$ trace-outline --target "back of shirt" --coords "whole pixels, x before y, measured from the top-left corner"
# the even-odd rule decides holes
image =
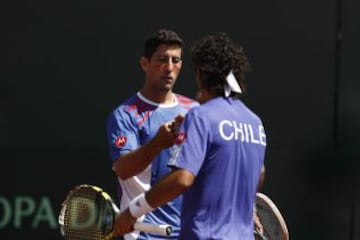
[[[180,239],[238,239],[247,240],[254,239],[253,232],[253,206],[261,169],[264,161],[266,142],[265,131],[260,118],[245,106],[241,101],[230,98],[218,97],[203,104],[199,107],[189,111],[180,130],[180,135],[183,142],[177,146],[169,165],[189,170],[196,176],[194,184],[185,192],[183,199],[182,224]]]

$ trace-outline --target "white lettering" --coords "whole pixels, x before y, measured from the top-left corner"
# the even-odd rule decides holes
[[[224,120],[219,123],[219,131],[220,135],[223,139],[227,141],[234,140],[239,140],[242,142],[257,144],[261,145],[266,146],[266,137],[263,125],[259,125],[256,127],[248,123],[236,122],[234,121]],[[225,134],[225,129],[227,130]]]
[[[219,126],[219,130],[220,134],[223,139],[228,141],[232,139],[234,137],[234,133],[231,133],[230,136],[226,136],[223,130],[224,126],[222,125],[227,124],[231,126],[232,126],[231,122],[226,120],[224,120],[220,122]]]
[[[260,144],[266,146],[266,138],[265,131],[263,125],[259,125],[259,134]]]
[[[239,138],[238,134],[242,135],[241,136],[241,141],[244,141],[244,137],[243,124],[241,123],[238,124],[238,127],[235,121],[233,121],[233,125],[235,134],[235,140],[238,140]]]
[[[250,134],[250,140],[252,143],[259,144],[259,140],[258,140],[255,138],[253,130],[251,125],[248,125],[248,127]]]
[[[243,124],[244,128],[245,136],[245,141],[248,142],[249,142],[249,137],[247,124]]]

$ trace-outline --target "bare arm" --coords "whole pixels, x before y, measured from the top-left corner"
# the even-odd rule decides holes
[[[147,192],[145,196],[148,203],[154,208],[158,207],[164,204],[173,199],[184,192],[187,188],[191,186],[195,178],[195,176],[190,172],[184,169],[174,169],[172,172],[165,176]]]
[[[176,136],[172,130],[172,122],[161,125],[156,136],[147,143],[136,149],[126,154],[120,156],[118,160],[114,162],[113,166],[113,170],[120,178],[124,180],[128,178],[136,175],[143,171],[151,162],[162,150],[167,148],[173,145],[175,141]]]
[[[261,170],[258,186],[258,192],[260,192],[264,184],[265,181],[266,169],[264,164],[261,169]]]
[[[186,170],[182,169],[174,169],[172,172],[165,176],[159,181],[146,193],[145,198],[147,202],[151,207],[155,208],[160,206],[171,200],[179,195],[184,192],[187,188],[191,186],[195,178],[195,176],[190,172]],[[137,219],[132,216],[128,208],[120,214],[117,218],[114,227],[113,234],[116,236],[123,235],[132,231],[133,231],[133,226]]]

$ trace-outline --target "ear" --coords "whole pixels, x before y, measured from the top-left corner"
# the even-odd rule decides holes
[[[198,68],[195,68],[195,78],[198,90],[199,89],[201,89],[200,73],[200,72]]]
[[[199,103],[203,103],[207,101],[209,98],[209,97],[208,93],[206,89],[198,89],[196,96],[196,100],[197,99]]]
[[[141,68],[145,71],[147,71],[147,66],[148,68],[149,61],[146,57],[142,56],[140,59],[140,64]]]

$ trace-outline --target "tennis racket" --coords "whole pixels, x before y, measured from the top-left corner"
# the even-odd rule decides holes
[[[70,191],[62,205],[58,220],[62,236],[69,240],[108,240],[113,239],[112,232],[116,217],[119,215],[120,211],[113,201],[109,194],[99,187],[86,184],[76,186]],[[140,222],[136,222],[134,225],[134,230],[167,236],[171,235],[173,229],[168,225],[159,225]]]
[[[256,239],[265,240],[289,240],[289,235],[286,223],[278,208],[269,197],[262,193],[258,192],[256,195],[256,207],[255,205],[256,212],[263,226],[263,232],[261,233],[255,230],[255,235]]]

